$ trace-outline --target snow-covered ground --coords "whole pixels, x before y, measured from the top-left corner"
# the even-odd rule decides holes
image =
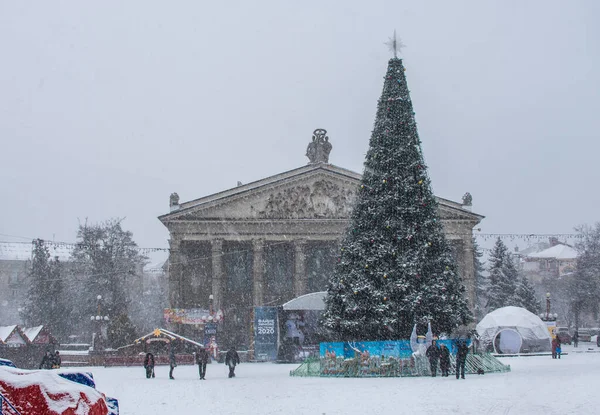
[[[157,366],[155,379],[146,379],[143,368],[84,368],[93,372],[98,390],[119,399],[122,415],[171,414],[318,414],[447,414],[590,414],[597,413],[600,407],[600,395],[597,391],[600,381],[600,353],[573,353],[570,346],[564,346],[569,355],[557,361],[545,356],[535,357],[503,358],[503,362],[511,365],[512,371],[508,373],[467,376],[466,381],[453,378],[304,378],[290,377],[288,372],[299,365],[265,364],[242,363],[237,369],[237,378],[227,379],[227,367],[222,364],[209,364],[206,381],[198,380],[197,366],[180,366],[175,369],[175,380],[168,380],[168,366]],[[598,350],[589,343],[581,343],[578,350],[583,351],[589,347]]]

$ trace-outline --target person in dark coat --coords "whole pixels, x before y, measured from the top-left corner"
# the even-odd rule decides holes
[[[448,377],[449,373],[450,361],[450,352],[447,346],[443,344],[440,347],[440,363],[441,375],[444,377]]]
[[[572,340],[574,344],[574,347],[577,348],[578,346],[578,342],[579,338],[578,331],[576,330],[573,335]]]
[[[172,344],[169,351],[169,360],[170,368],[169,375],[169,379],[174,379],[173,375],[173,371],[174,369],[177,365],[176,361],[175,348]]]
[[[465,367],[468,351],[468,347],[465,341],[459,341],[458,348],[456,358],[456,379],[459,379],[459,374],[462,379],[465,379]]]
[[[426,355],[429,361],[430,365],[431,372],[431,376],[434,377],[436,376],[438,361],[440,357],[440,351],[437,346],[437,344],[435,340],[433,340],[431,345],[427,348]]]
[[[145,356],[143,364],[146,371],[146,377],[149,378],[154,378],[155,376],[154,371],[154,367],[155,363],[153,354],[149,352]]]
[[[61,368],[62,360],[59,352],[58,349],[52,357],[52,368],[57,369]]]
[[[201,380],[205,380],[206,370],[206,366],[208,362],[210,357],[208,352],[204,347],[200,347],[196,355],[196,363],[198,364],[199,370],[199,375]]]
[[[39,369],[51,369],[52,367],[52,362],[53,358],[51,352],[47,351],[44,355],[39,367]]]
[[[235,377],[235,373],[234,373],[236,365],[240,363],[239,355],[238,354],[234,347],[231,347],[226,354],[225,363],[229,368],[229,378]]]

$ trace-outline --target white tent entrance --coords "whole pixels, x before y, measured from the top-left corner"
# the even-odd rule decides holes
[[[497,354],[515,354],[520,352],[522,345],[523,341],[520,334],[516,330],[507,328],[502,330],[497,333],[494,339],[494,349]]]

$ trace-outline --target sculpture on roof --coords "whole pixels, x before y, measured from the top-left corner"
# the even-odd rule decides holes
[[[463,207],[464,206],[472,206],[472,195],[468,192],[467,192],[463,195],[462,200]]]
[[[332,146],[327,135],[327,131],[324,129],[316,129],[313,133],[312,141],[309,144],[307,148],[306,155],[309,159],[309,164],[325,163],[329,163],[329,155],[331,151]]]
[[[179,195],[175,192],[170,195],[170,207],[177,206],[179,205]]]

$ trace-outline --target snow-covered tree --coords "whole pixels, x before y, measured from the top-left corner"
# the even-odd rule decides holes
[[[133,344],[134,340],[137,338],[136,329],[126,314],[120,314],[111,320],[107,330],[108,346],[112,348],[116,348],[130,344]]]
[[[139,250],[131,232],[123,230],[119,220],[110,220],[105,223],[97,225],[81,224],[78,231],[76,246],[72,253],[74,268],[70,286],[74,305],[72,315],[72,322],[81,324],[82,331],[89,331],[89,317],[96,314],[98,305],[97,296],[101,295],[101,315],[108,315],[112,318],[127,313],[131,297],[141,295],[141,271],[145,258],[139,254]]]
[[[518,271],[514,263],[512,256],[505,245],[499,237],[490,255],[489,262],[489,288],[487,298],[488,298],[486,306],[490,311],[504,306],[515,305],[515,297],[518,280]]]
[[[401,59],[393,58],[389,63],[365,162],[364,172],[348,230],[342,241],[339,261],[329,282],[322,325],[340,339],[369,340],[409,338],[414,323],[425,325],[429,320],[437,332],[450,332],[458,325],[466,323],[471,319],[455,260],[444,234],[438,215],[438,205],[433,193],[423,157],[412,105]]]
[[[488,280],[484,274],[485,268],[480,259],[483,255],[475,238],[472,238],[473,244],[473,253],[474,273],[476,288],[476,296],[477,296],[474,313],[477,321],[481,320],[487,312],[486,309],[488,284]]]
[[[585,226],[577,228],[578,232],[581,236],[581,242],[577,244],[578,255],[575,272],[568,280],[567,292],[570,299],[570,304],[576,327],[579,327],[580,318],[582,313],[588,312],[593,315],[594,320],[597,320],[600,302],[600,223],[596,223],[595,227]]]
[[[53,335],[60,338],[68,321],[63,294],[63,282],[61,278],[61,264],[57,258],[51,260],[49,251],[43,240],[37,239],[32,242],[33,246],[31,265],[28,274],[29,287],[24,308],[22,314],[26,325],[30,326],[45,325]]]
[[[539,313],[541,305],[537,298],[536,293],[533,286],[525,276],[522,276],[519,280],[515,293],[514,305],[524,308],[533,313],[537,315]]]

